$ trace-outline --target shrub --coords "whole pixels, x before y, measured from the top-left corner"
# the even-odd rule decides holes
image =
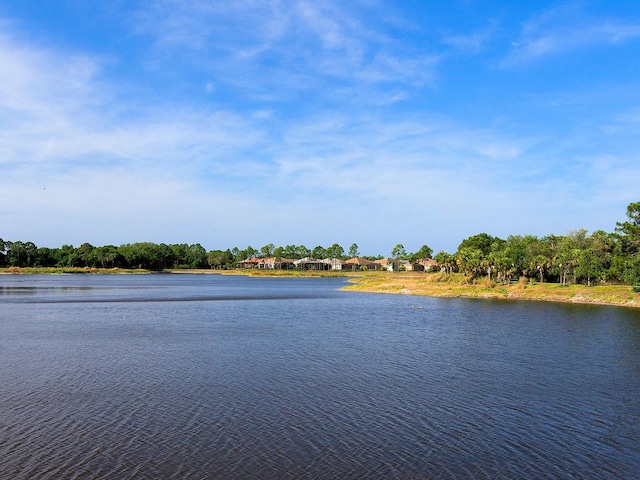
[[[521,276],[518,281],[518,283],[517,285],[519,289],[525,289],[528,281],[527,277]]]

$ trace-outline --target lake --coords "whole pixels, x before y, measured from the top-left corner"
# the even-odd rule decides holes
[[[389,479],[640,478],[640,311],[611,307],[368,294],[340,291],[344,278],[261,278],[241,276],[152,274],[148,275],[0,275],[0,479],[129,479],[290,478]]]

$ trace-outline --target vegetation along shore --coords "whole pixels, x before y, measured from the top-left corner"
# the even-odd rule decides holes
[[[348,290],[448,297],[497,298],[619,305],[636,307],[640,306],[640,201],[629,205],[627,209],[627,221],[616,223],[615,232],[576,230],[562,236],[550,234],[544,237],[513,235],[503,239],[482,233],[465,238],[454,253],[441,251],[435,255],[426,243],[416,252],[408,254],[402,244],[396,244],[389,257],[360,255],[358,245],[353,243],[347,252],[338,243],[326,248],[320,246],[310,249],[301,245],[276,246],[270,243],[257,250],[251,247],[207,251],[199,244],[180,244],[170,245],[147,242],[96,247],[86,242],[77,248],[67,244],[59,248],[38,247],[32,242],[0,240],[0,273],[123,273],[182,272],[238,273],[280,275],[339,275],[352,277]]]
[[[589,286],[578,284],[564,286],[558,283],[541,283],[522,277],[519,281],[506,284],[497,284],[493,282],[480,281],[469,283],[467,278],[460,274],[452,274],[451,278],[445,279],[438,273],[422,275],[408,274],[397,274],[381,275],[368,273],[353,278],[346,290],[374,293],[399,294],[436,297],[448,297],[544,301],[585,304],[622,306],[636,308],[640,308],[640,289],[624,285],[607,285]]]

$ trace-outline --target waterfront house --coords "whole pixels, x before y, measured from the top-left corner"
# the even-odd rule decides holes
[[[249,258],[251,259],[246,259],[241,261],[237,263],[238,268],[248,269],[252,268],[256,268],[259,263],[260,263],[260,259],[256,258]]]
[[[376,262],[372,261],[359,257],[355,257],[343,262],[342,270],[378,270],[379,266]]]
[[[287,270],[295,268],[295,260],[291,259],[271,257],[260,259],[257,265],[257,268],[268,269],[278,269]]]
[[[400,260],[391,258],[382,258],[384,259],[376,260],[375,263],[379,265],[381,269],[384,269],[388,271],[399,271],[400,267]]]

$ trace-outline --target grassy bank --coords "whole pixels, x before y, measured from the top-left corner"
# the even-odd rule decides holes
[[[444,276],[438,273],[428,274],[406,272],[402,273],[378,272],[366,272],[351,279],[351,283],[345,290],[375,293],[388,293],[442,297],[486,298],[546,301],[572,303],[612,305],[640,308],[640,293],[634,292],[633,287],[612,285],[602,286],[567,285],[522,281],[506,285],[491,283],[483,278],[471,284],[461,275]]]

